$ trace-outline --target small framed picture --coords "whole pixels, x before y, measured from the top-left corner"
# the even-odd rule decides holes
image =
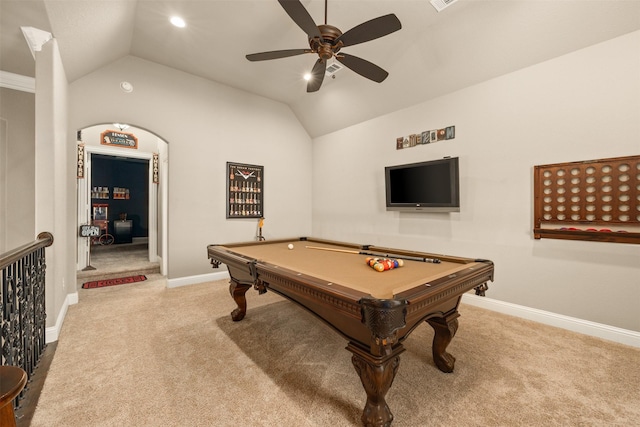
[[[430,142],[432,143],[437,141],[438,139],[437,134],[437,130],[431,130],[430,132],[429,130],[430,138]]]
[[[108,218],[108,204],[93,204],[93,212],[92,219],[95,220],[107,220]]]
[[[227,211],[226,218],[260,218],[264,216],[264,195],[263,191],[264,177],[264,167],[262,166],[227,162]]]

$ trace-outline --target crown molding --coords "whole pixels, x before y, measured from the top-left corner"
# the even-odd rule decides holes
[[[35,60],[35,52],[41,51],[43,45],[53,38],[51,33],[33,27],[23,26],[22,25],[21,29],[26,40],[28,44],[33,57]]]
[[[26,92],[35,93],[35,78],[16,74],[0,70],[0,87],[12,89]]]

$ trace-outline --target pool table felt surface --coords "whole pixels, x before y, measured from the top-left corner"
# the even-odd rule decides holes
[[[259,262],[271,264],[362,292],[367,293],[378,299],[390,299],[400,293],[426,284],[435,279],[467,269],[477,268],[482,263],[472,262],[464,263],[444,261],[438,264],[418,261],[404,260],[404,266],[390,270],[379,272],[367,265],[365,261],[369,255],[353,254],[308,248],[307,246],[352,250],[354,248],[311,241],[290,240],[248,245],[230,245],[225,247],[238,254],[258,260]],[[294,249],[287,249],[290,243],[294,245]]]

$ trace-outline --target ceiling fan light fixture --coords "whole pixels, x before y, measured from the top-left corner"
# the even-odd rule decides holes
[[[171,24],[179,28],[183,28],[186,27],[186,22],[181,17],[177,16],[172,16],[170,19]]]
[[[305,73],[303,76],[304,80],[307,81],[311,80],[312,77],[310,73]]]
[[[317,25],[305,7],[300,0],[278,0],[279,3],[295,24],[307,34],[310,49],[293,49],[270,51],[246,55],[247,61],[261,61],[282,58],[310,53],[318,56],[307,85],[307,92],[315,92],[319,90],[326,74],[334,78],[336,69],[332,69],[332,75],[327,72],[328,61],[334,59],[361,76],[378,83],[382,82],[388,75],[387,71],[368,61],[358,57],[340,52],[342,48],[370,41],[390,34],[401,29],[402,25],[396,15],[392,13],[363,22],[344,33],[337,28],[326,23],[327,4],[325,0],[325,25]]]

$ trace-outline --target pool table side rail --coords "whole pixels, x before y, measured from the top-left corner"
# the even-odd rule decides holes
[[[284,238],[271,240],[253,241],[249,241],[226,244],[211,244],[206,247],[224,247],[232,249],[233,248],[251,245],[271,245],[281,243],[285,243],[298,241],[308,243],[314,243],[332,245],[342,246],[356,250],[365,250],[371,246],[367,245],[360,245],[325,239],[305,237],[294,237],[290,238]]]
[[[272,291],[296,303],[315,315],[326,324],[348,340],[358,342],[366,348],[371,337],[371,332],[362,321],[362,308],[360,302],[362,298],[371,297],[367,294],[350,289],[343,291],[340,286],[326,286],[324,281],[319,281],[314,277],[296,273],[292,275],[287,270],[267,264],[257,265],[258,279],[265,283],[268,290]]]
[[[221,264],[225,264],[229,270],[229,266],[238,266],[249,273],[240,275],[240,277],[235,277],[233,278],[244,284],[254,284],[257,277],[255,269],[255,259],[242,255],[236,253],[228,249],[228,246],[216,245],[208,245],[207,248],[208,256],[213,268],[218,268]]]
[[[430,281],[428,285],[420,286],[397,293],[394,297],[398,299],[404,299],[412,303],[419,300],[428,299],[438,294],[444,296],[451,293],[464,293],[481,285],[493,280],[494,276],[494,266],[492,261],[483,260],[469,268],[461,270],[449,275]]]
[[[400,342],[405,339],[415,328],[424,321],[434,317],[442,317],[458,309],[462,294],[485,284],[489,281],[493,281],[494,267],[492,262],[488,261],[479,265],[471,271],[458,272],[453,280],[449,277],[444,277],[431,282],[431,287],[410,290],[396,295],[396,298],[401,298],[407,301],[406,327],[398,332]]]

